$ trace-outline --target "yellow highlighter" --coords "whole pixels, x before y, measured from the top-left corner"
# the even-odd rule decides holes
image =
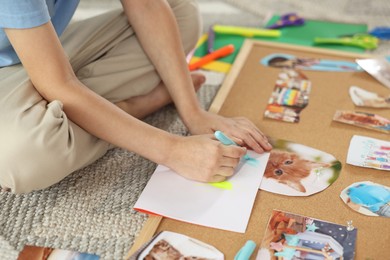
[[[256,37],[254,36],[265,37],[276,38],[281,36],[281,32],[278,30],[267,29],[263,29],[248,27],[229,26],[221,25],[214,25],[212,30],[216,33],[223,34],[229,34],[240,35],[246,37]]]

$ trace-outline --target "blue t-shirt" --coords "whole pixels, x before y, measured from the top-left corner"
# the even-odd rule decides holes
[[[70,21],[75,11],[80,0],[0,0],[0,67],[8,66],[20,63],[20,61],[10,43],[3,29],[4,28],[12,28],[19,29],[36,27],[46,23],[51,20],[58,36],[60,36]]]

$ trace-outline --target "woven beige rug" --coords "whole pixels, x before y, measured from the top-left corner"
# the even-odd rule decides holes
[[[16,195],[6,192],[0,192],[0,260],[16,259],[21,249],[26,244],[66,249],[97,254],[103,259],[111,260],[116,259],[123,259],[127,254],[134,241],[135,236],[139,233],[148,216],[132,210],[133,206],[157,165],[133,153],[116,148],[107,152],[105,156],[93,164],[72,174],[61,182],[45,190],[23,195]],[[179,135],[186,135],[187,131],[173,106],[169,106],[145,119],[146,122],[157,127]],[[198,97],[203,107],[207,109],[219,86],[220,85],[203,85],[199,92]]]

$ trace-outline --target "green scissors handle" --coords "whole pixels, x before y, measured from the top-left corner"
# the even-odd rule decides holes
[[[378,47],[379,40],[375,37],[370,35],[364,34],[357,34],[352,37],[330,38],[323,38],[317,37],[314,39],[314,43],[317,44],[336,44],[354,46],[369,50],[370,50],[374,49]]]

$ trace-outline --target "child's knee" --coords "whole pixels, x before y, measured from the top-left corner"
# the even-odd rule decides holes
[[[33,106],[25,111],[6,114],[6,116],[0,117],[1,121],[0,128],[0,186],[9,188],[16,193],[23,193],[46,188],[58,182],[71,173],[93,162],[105,154],[109,148],[109,144],[91,135],[68,119],[62,109],[62,105],[58,100],[47,104]]]
[[[197,0],[184,0],[186,1],[171,0],[169,2],[174,13],[176,17],[181,35],[184,48],[187,53],[191,51],[195,46],[202,32],[202,22],[200,13],[198,7]]]
[[[6,144],[0,148],[2,150],[1,154],[3,154],[0,159],[0,186],[11,189],[12,192],[17,193],[25,193],[46,188],[57,182],[70,173],[71,172],[60,164],[64,161],[63,155],[60,151],[47,146],[43,144],[37,144],[37,142],[33,140],[24,140],[21,136],[18,141],[13,141],[8,143],[8,148]]]
[[[4,188],[9,188],[15,193],[25,193],[46,188],[60,181],[73,172],[95,161],[106,153],[110,146],[109,144],[87,133],[79,127],[75,126],[70,129],[67,125],[62,131],[51,129],[53,131],[44,131],[34,134],[34,129],[20,129],[16,135],[11,131],[6,131],[2,136],[0,133],[0,155],[0,186]]]

